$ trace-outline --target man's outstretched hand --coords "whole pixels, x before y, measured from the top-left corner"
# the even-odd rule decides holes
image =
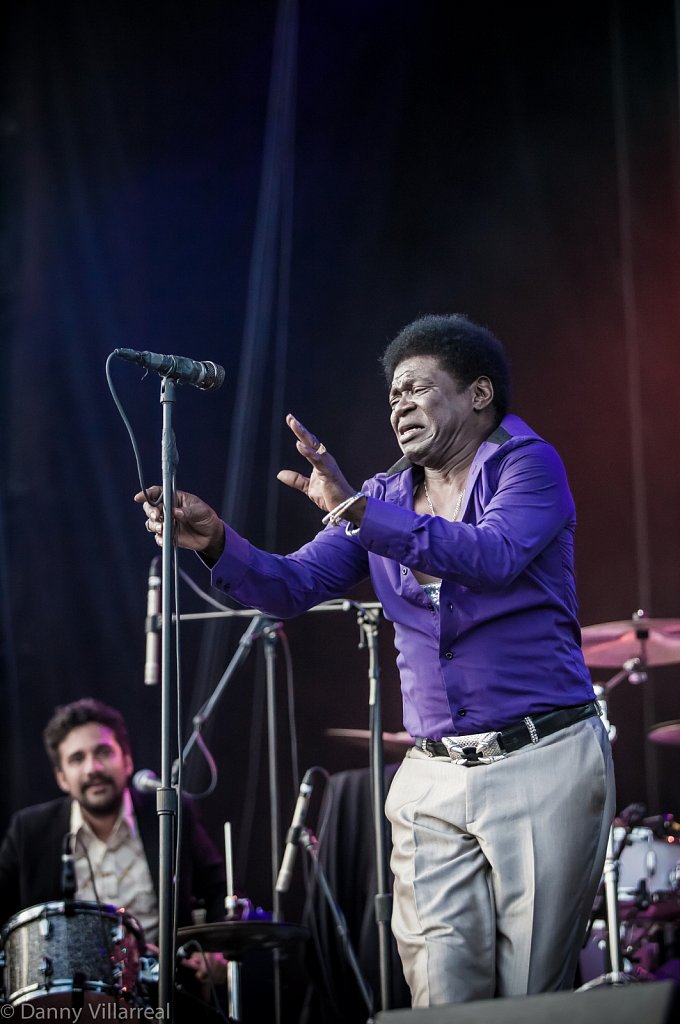
[[[174,513],[173,542],[181,547],[200,552],[211,561],[217,561],[224,550],[224,526],[220,518],[212,508],[200,498],[187,492],[177,491]],[[133,499],[141,505],[147,517],[146,529],[154,535],[157,543],[162,545],[165,522],[165,513],[163,504],[156,505],[151,503],[157,501],[162,489],[157,485],[153,485],[145,491],[151,501],[147,501],[144,491],[137,493]]]
[[[342,474],[335,460],[320,441],[291,414],[287,414],[286,422],[296,438],[297,451],[311,464],[312,471],[309,477],[292,470],[282,470],[277,475],[277,479],[288,486],[301,491],[323,511],[328,512],[356,492]]]

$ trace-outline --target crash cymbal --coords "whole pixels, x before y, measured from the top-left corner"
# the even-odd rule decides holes
[[[266,920],[245,921],[237,920],[201,924],[179,928],[177,932],[178,946],[184,945],[190,941],[197,941],[205,952],[222,952],[226,958],[239,959],[245,952],[279,947],[291,941],[301,941],[307,938],[309,934],[308,929],[302,926]]]
[[[383,732],[382,737],[384,750],[389,753],[402,754],[404,750],[413,745],[413,739],[407,732],[401,731],[397,733]],[[365,746],[370,740],[370,731],[361,729],[337,728],[330,728],[325,731],[327,735],[346,740],[357,746]]]
[[[620,667],[631,658],[641,658],[647,667],[680,663],[680,619],[655,619],[642,617],[582,627],[582,644],[585,663],[590,667]]]
[[[653,726],[648,733],[648,737],[650,741],[663,745],[680,746],[680,720],[668,720],[670,721],[660,723]]]

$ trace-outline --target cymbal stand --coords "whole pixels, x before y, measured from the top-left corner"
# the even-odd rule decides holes
[[[617,849],[615,842],[613,822],[610,826],[603,873],[604,895],[607,922],[606,941],[610,971],[594,979],[580,987],[579,992],[603,985],[621,984],[639,980],[634,974],[628,973],[624,970],[621,948],[618,894],[619,862],[630,828],[626,828],[626,834]],[[641,647],[641,656],[627,660],[619,672],[603,684],[594,684],[595,694],[602,713],[602,718],[611,742],[616,738],[616,727],[609,721],[606,695],[625,678],[636,683],[646,680],[644,645],[644,638],[640,637]]]
[[[271,867],[272,879],[272,917],[275,922],[282,921],[281,896],[276,887],[279,866],[278,862],[281,844],[280,806],[278,776],[278,763],[276,717],[275,667],[276,649],[279,637],[283,629],[282,622],[274,622],[264,632],[264,647],[266,674],[266,688],[268,735],[268,763],[270,810]],[[281,954],[280,949],[276,948],[273,952],[274,984],[274,1021],[278,1024],[282,1021]]]
[[[226,920],[234,920],[237,901],[235,892],[233,868],[233,850],[231,822],[227,821],[224,825],[225,869],[226,883],[225,916]],[[229,959],[227,967],[227,997],[228,1001],[227,1012],[228,1020],[237,1022],[241,1020],[241,987],[240,964],[237,960]]]
[[[384,812],[385,794],[382,737],[382,722],[378,636],[378,628],[382,606],[376,602],[357,602],[345,599],[324,602],[312,608],[311,612],[341,612],[356,611],[362,637],[359,648],[367,648],[369,653],[370,768],[372,784],[374,835],[376,861],[377,891],[374,902],[379,944],[381,1001],[381,1009],[388,1010],[392,1001],[392,972],[390,923],[392,902],[388,879],[386,821]],[[269,681],[273,674],[274,643],[281,624],[270,621],[265,628],[268,641],[265,648]],[[257,615],[253,610],[225,611],[182,614],[179,618],[198,620],[236,615]],[[275,893],[273,910],[275,920],[279,920],[280,910],[279,895],[276,890],[278,862],[271,858]],[[279,831],[279,821],[272,816],[272,840]],[[279,988],[275,992],[277,1019],[280,1011]],[[268,681],[269,707],[273,708],[273,692]],[[275,788],[277,780],[270,775],[270,784]],[[272,841],[272,847],[278,849],[281,843]],[[270,752],[270,766],[276,762]],[[270,744],[275,742],[270,728]],[[278,800],[275,805],[272,792],[272,806],[278,807]]]
[[[182,760],[186,759],[199,738],[202,727],[209,718],[236,671],[247,657],[255,640],[262,638],[264,645],[268,738],[268,768],[269,786],[273,921],[281,921],[280,895],[275,888],[278,869],[278,852],[281,845],[277,753],[275,674],[276,645],[283,630],[283,624],[255,610],[225,610],[218,617],[249,617],[251,621],[238,643],[237,650],[209,698],[193,718],[193,732],[183,749]],[[240,963],[230,959],[228,970],[229,1021],[241,1021],[241,990]],[[225,861],[227,869],[227,897],[225,903],[227,918],[233,920],[239,901],[234,897],[231,839],[231,831],[225,829]],[[281,1021],[281,987],[279,950],[274,949],[274,980],[275,1022]],[[181,619],[191,618],[196,619],[212,617],[208,614],[181,615]]]
[[[358,602],[347,599],[333,599],[311,608],[311,612],[341,612],[355,611],[361,634],[360,649],[367,648],[369,653],[369,718],[370,738],[369,759],[372,789],[374,840],[376,863],[377,893],[374,898],[375,917],[378,932],[381,1002],[381,1010],[389,1010],[392,1000],[392,969],[390,924],[391,920],[392,900],[389,883],[385,809],[385,791],[382,738],[382,722],[378,632],[382,606],[376,602]]]

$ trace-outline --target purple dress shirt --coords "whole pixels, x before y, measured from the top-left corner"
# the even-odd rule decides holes
[[[394,623],[406,730],[413,736],[463,735],[498,729],[529,715],[594,699],[592,683],[581,653],[573,563],[575,509],[562,462],[555,450],[512,414],[479,447],[469,472],[460,522],[415,513],[412,495],[424,472],[405,459],[365,483],[362,489],[369,496],[360,530],[350,537],[343,527],[328,527],[295,553],[283,556],[260,551],[226,525],[225,551],[212,570],[212,583],[240,602],[277,617],[291,617],[330,597],[338,597],[369,575],[386,617]],[[442,578],[439,609],[432,604],[411,571],[417,570]]]

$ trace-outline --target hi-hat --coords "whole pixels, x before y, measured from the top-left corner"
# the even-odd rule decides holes
[[[400,754],[406,749],[414,744],[412,737],[407,732],[401,731],[396,733],[382,732],[383,748],[386,752]],[[361,729],[339,728],[330,728],[325,731],[327,735],[350,741],[355,745],[365,746],[370,740],[370,731]]]
[[[294,941],[302,941],[310,935],[308,929],[302,926],[266,920],[235,920],[180,927],[177,932],[178,944],[182,945],[192,941],[197,941],[205,952],[222,952],[226,958],[240,959],[246,952],[265,949],[273,949]]]
[[[653,726],[648,733],[649,740],[657,744],[677,746],[680,745],[680,720],[670,720]]]
[[[655,619],[635,616],[629,619],[588,626],[582,629],[582,644],[585,663],[590,667],[622,667],[629,659],[640,658],[644,667],[680,663],[680,619]]]

